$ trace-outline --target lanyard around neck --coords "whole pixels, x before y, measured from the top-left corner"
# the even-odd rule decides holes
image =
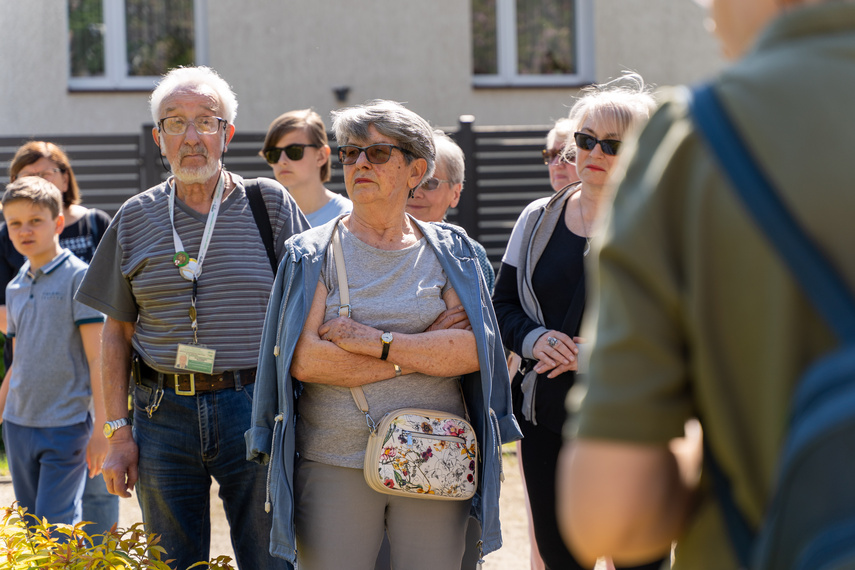
[[[225,178],[223,173],[221,172],[212,200],[211,205],[200,244],[199,253],[195,265],[192,270],[192,277],[194,281],[201,275],[203,262],[209,247],[221,202],[224,191],[224,184]],[[169,203],[169,214],[176,254],[184,253],[184,247],[182,241],[175,228],[174,219],[175,189],[174,181],[170,186]]]

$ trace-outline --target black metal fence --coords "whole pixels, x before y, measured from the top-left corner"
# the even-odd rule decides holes
[[[457,208],[449,212],[449,221],[463,226],[472,237],[483,244],[493,264],[498,266],[514,223],[524,206],[533,200],[551,194],[547,171],[540,154],[549,127],[474,126],[472,116],[463,116],[455,130],[445,129],[463,149],[466,159],[464,190]],[[83,195],[85,205],[105,210],[112,215],[127,198],[159,183],[167,176],[151,133],[152,125],[143,125],[139,134],[111,135],[52,136],[48,135],[0,137],[0,168],[6,176],[10,160],[19,146],[29,140],[47,140],[62,146],[70,157]],[[225,156],[227,169],[245,177],[272,176],[271,169],[258,154],[264,139],[264,132],[242,132],[238,129]],[[334,159],[329,189],[345,194],[341,165]],[[334,157],[336,153],[335,141],[330,138]]]

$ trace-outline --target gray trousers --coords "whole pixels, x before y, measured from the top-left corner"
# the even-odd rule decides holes
[[[361,469],[337,467],[300,458],[296,466],[295,496],[298,561],[301,570],[324,570],[332,568],[347,568],[351,570],[373,570],[384,534],[389,536],[392,567],[413,570],[459,569],[463,555],[467,521],[471,501],[447,501],[398,497],[375,492],[367,486]]]

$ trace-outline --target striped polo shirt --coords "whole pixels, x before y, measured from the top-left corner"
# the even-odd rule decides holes
[[[169,185],[163,183],[128,200],[117,213],[101,242],[77,295],[80,301],[119,321],[136,323],[132,344],[148,365],[162,372],[179,372],[174,368],[178,343],[189,344],[194,340],[189,316],[192,283],[181,276],[173,261],[175,250],[168,206]],[[216,351],[214,373],[256,366],[263,321],[274,276],[245,192],[243,179],[231,173],[237,186],[221,205],[211,240],[198,281],[197,300],[198,343]],[[271,179],[258,178],[272,226],[277,259],[282,258],[284,240],[310,227],[293,199],[279,183]],[[175,198],[174,223],[185,250],[192,258],[197,258],[207,215],[193,210]]]

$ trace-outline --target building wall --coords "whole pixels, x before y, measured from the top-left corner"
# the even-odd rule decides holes
[[[474,114],[479,125],[546,124],[566,114],[576,90],[565,88],[472,88],[469,3],[461,0],[431,0],[428,4],[405,0],[361,0],[337,1],[257,0],[250,2],[207,0],[208,62],[233,85],[239,100],[237,127],[246,130],[263,131],[277,114],[294,108],[313,107],[326,119],[338,105],[333,89],[349,86],[348,105],[379,97],[400,100],[438,126],[453,126],[461,114]],[[35,135],[134,132],[150,120],[146,92],[69,92],[67,88],[67,2],[59,0],[0,0],[0,54],[0,133],[7,135]],[[661,86],[692,82],[711,74],[722,65],[713,39],[702,29],[703,11],[689,0],[596,0],[594,8],[594,56],[597,81],[609,80],[628,68],[640,72],[648,82]]]

